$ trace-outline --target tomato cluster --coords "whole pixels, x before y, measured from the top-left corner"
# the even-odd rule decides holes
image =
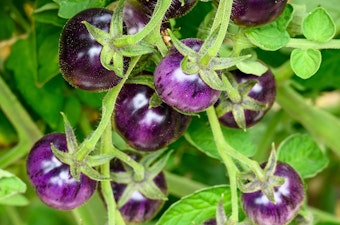
[[[152,84],[142,84],[137,82],[125,83],[118,95],[112,118],[113,129],[124,139],[129,147],[144,153],[157,151],[175,141],[185,132],[191,120],[191,114],[199,113],[214,105],[216,109],[221,124],[233,128],[240,128],[244,129],[258,123],[275,101],[276,88],[275,79],[269,69],[260,76],[246,73],[234,68],[227,71],[217,71],[218,76],[226,76],[239,97],[236,99],[229,96],[228,91],[217,90],[209,86],[202,78],[199,72],[189,74],[181,67],[185,56],[173,45],[147,76],[153,80]],[[116,86],[123,79],[113,71],[102,66],[101,53],[103,46],[95,40],[86,28],[83,20],[106,32],[109,31],[113,12],[107,9],[95,8],[84,10],[73,17],[66,23],[60,38],[59,62],[62,75],[69,84],[77,88],[90,91],[101,91],[108,90]],[[69,166],[58,160],[53,154],[51,144],[60,151],[68,152],[65,134],[51,134],[44,137],[34,145],[28,157],[27,168],[28,174],[39,196],[47,205],[60,209],[71,209],[79,206],[89,199],[95,190],[97,182],[82,174],[79,181],[75,181],[70,172]],[[283,209],[285,214],[293,215],[301,205],[303,193],[302,182],[292,168],[278,163],[277,174],[287,178],[284,188],[278,187],[276,191],[284,190],[282,201],[275,205],[265,203],[258,207],[256,201],[264,195],[260,192],[243,194],[243,203],[246,214],[255,222],[259,224],[270,224],[261,222],[269,214],[273,215]],[[243,26],[258,26],[271,22],[281,14],[288,1],[250,0],[244,1],[236,0],[233,4],[231,19],[234,23]],[[123,18],[124,25],[123,34],[137,34],[149,21],[156,5],[156,0],[139,0],[140,4],[125,1]],[[163,204],[163,201],[149,199],[136,190],[131,197],[120,209],[125,220],[131,222],[142,222],[153,217]],[[166,19],[182,16],[195,6],[197,0],[173,1],[165,15],[164,25],[170,26]],[[195,38],[188,38],[181,41],[184,45],[198,52],[205,41]],[[111,183],[113,194],[118,202],[127,185],[116,181]],[[111,166],[111,173],[123,172],[127,170],[123,163],[112,159]],[[161,173],[155,177],[154,181],[165,194],[167,189],[164,175]],[[268,218],[274,224],[283,224],[292,218]],[[124,71],[129,66],[129,57],[124,57]],[[294,199],[289,199],[285,193],[294,190]],[[131,75],[136,81],[141,74],[140,72]],[[157,105],[152,101],[161,100]],[[205,224],[214,224],[213,220]],[[298,187],[292,184],[299,183]]]

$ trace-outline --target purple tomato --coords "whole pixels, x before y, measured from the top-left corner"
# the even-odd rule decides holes
[[[247,96],[242,96],[241,92],[241,102],[232,102],[232,101],[225,92],[222,93],[219,101],[216,105],[217,109],[224,113],[219,115],[219,119],[220,123],[227,127],[236,128],[242,128],[235,122],[235,117],[232,110],[228,111],[224,111],[223,107],[226,103],[229,105],[235,105],[237,104],[244,108],[243,110],[245,122],[247,128],[252,126],[259,122],[263,118],[266,113],[272,106],[275,100],[276,92],[276,82],[272,72],[268,69],[265,73],[260,76],[250,74],[246,74],[238,70],[231,71],[233,78],[238,84],[239,89],[243,83],[253,80],[258,82],[246,93],[242,93]],[[265,108],[258,110],[250,110],[246,109],[246,105],[248,101],[247,98],[257,101],[262,104],[266,104]]]
[[[180,111],[188,113],[195,113],[203,111],[215,103],[218,99],[221,92],[210,87],[202,80],[199,74],[185,74],[181,68],[181,61],[185,57],[173,47],[172,47],[169,52],[160,62],[157,66],[154,73],[154,78],[155,90],[164,102]],[[198,52],[203,43],[201,39],[190,38],[182,40],[183,43]]]
[[[164,103],[155,107],[150,107],[150,99],[155,92],[153,89],[145,85],[137,84],[125,84],[119,94],[116,102],[116,106],[114,111],[113,122],[117,132],[125,139],[130,146],[138,150],[147,151],[154,151],[166,146],[174,141],[181,136],[188,126],[191,120],[191,117],[178,112]]]
[[[263,25],[269,23],[273,21],[281,15],[284,10],[288,0],[234,0],[231,15],[231,20],[236,24],[243,26],[251,27],[256,26]]]
[[[172,0],[171,4],[166,13],[165,14],[165,18],[175,18],[183,16],[187,13],[195,6],[198,1],[196,0]],[[151,14],[152,14],[157,3],[157,0],[138,0],[147,11]]]
[[[284,178],[285,180],[284,184],[280,186],[274,188],[274,196],[276,203],[271,202],[262,191],[258,191],[251,193],[242,193],[242,201],[244,210],[249,219],[254,223],[258,225],[281,225],[288,224],[297,214],[303,204],[305,192],[304,191],[303,181],[297,172],[291,166],[286,163],[282,162],[277,162],[276,168],[274,174],[276,176]],[[262,164],[261,167],[264,168],[266,164]]]
[[[45,136],[35,143],[30,152],[27,159],[27,174],[39,197],[44,203],[53,208],[64,210],[69,210],[78,207],[87,201],[93,194],[96,188],[97,182],[82,174],[80,177],[80,181],[76,181],[72,176],[70,172],[70,167],[57,159],[52,152],[51,145],[52,144],[58,149],[65,152],[68,152],[65,134],[59,133],[54,133]]]

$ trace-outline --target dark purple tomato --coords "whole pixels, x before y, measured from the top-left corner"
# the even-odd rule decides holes
[[[282,186],[274,187],[274,194],[276,203],[271,202],[263,193],[262,191],[258,191],[251,193],[242,193],[242,199],[243,207],[246,214],[250,220],[259,225],[282,225],[287,224],[296,216],[302,205],[304,200],[304,189],[302,180],[298,173],[291,166],[286,163],[282,162],[277,162],[277,163],[274,175],[276,176],[285,178],[285,182]],[[266,164],[261,164],[262,168],[264,168]]]
[[[216,225],[217,223],[216,218],[212,218],[208,220],[203,223],[203,225]]]
[[[284,9],[287,3],[287,0],[234,0],[231,15],[231,20],[236,24],[249,27],[263,25],[269,23],[273,21],[280,16]]]
[[[166,13],[165,14],[165,18],[169,19],[170,18],[175,18],[183,16],[187,13],[194,7],[197,2],[197,0],[172,0],[171,4]],[[146,9],[150,14],[153,12],[157,2],[157,0],[137,0],[141,3],[142,7]]]
[[[51,142],[58,149],[65,152],[68,152],[65,134],[59,133],[54,133],[45,136],[35,143],[30,152],[27,159],[27,173],[32,185],[34,186],[39,197],[44,203],[51,207],[62,210],[69,210],[78,207],[87,201],[93,194],[96,188],[97,182],[89,178],[83,174],[81,174],[79,182],[74,179],[70,173],[70,169],[69,166],[59,161],[54,155],[51,149]]]
[[[80,12],[70,19],[68,21],[65,25],[61,34],[59,45],[59,62],[61,73],[66,81],[73,86],[84,90],[93,91],[103,91],[111,88],[118,84],[121,79],[114,72],[103,67],[100,60],[100,56],[102,48],[102,45],[97,42],[88,31],[82,21],[86,21],[95,26],[107,32],[109,31],[110,23],[112,15],[112,11],[106,9],[92,8]]]
[[[154,217],[164,204],[164,200],[156,200],[147,198],[143,194],[136,190],[131,196],[127,202],[119,209],[125,221],[130,224],[131,223],[136,224],[145,222],[150,220]],[[164,174],[165,173],[161,172],[153,178],[153,181],[161,191],[165,194],[167,194],[167,186]],[[115,200],[118,202],[124,191],[127,185],[125,184],[115,182],[111,182],[111,185]],[[125,169],[120,160],[115,159],[110,162],[110,168],[111,172],[115,173],[120,172],[124,172]],[[141,157],[138,155],[132,155],[130,154],[133,159],[139,161]]]
[[[151,14],[144,10],[139,3],[131,0],[128,0],[124,2],[124,7],[123,11],[124,23],[126,27],[127,31],[127,34],[135,34],[142,30],[145,26],[150,20],[151,18]],[[162,31],[168,29],[166,28],[170,28],[170,23],[167,21],[163,21],[161,28]]]
[[[145,85],[137,84],[125,84],[118,96],[115,109],[114,111],[113,122],[117,132],[125,139],[130,146],[138,150],[147,151],[154,151],[166,146],[178,138],[186,129],[191,121],[191,117],[180,113],[164,103],[155,107],[150,107],[150,99],[154,93],[153,89]]]
[[[250,110],[246,109],[243,110],[246,124],[246,127],[250,127],[254,125],[260,121],[271,107],[275,101],[276,93],[276,82],[272,72],[268,69],[265,73],[260,76],[250,74],[246,74],[238,70],[231,71],[231,72],[235,79],[239,84],[246,82],[250,80],[254,80],[258,81],[248,93],[247,96],[261,103],[267,104],[265,108],[261,110],[257,111]],[[241,128],[237,124],[234,118],[232,111],[227,111],[223,115],[219,115],[219,119],[220,123],[227,127],[236,128]],[[228,101],[232,104],[240,104],[238,103],[232,103],[231,101],[225,93],[222,93],[220,97],[220,101]],[[242,99],[241,101],[245,101],[243,96]]]
[[[167,104],[183,112],[190,113],[195,113],[203,111],[215,103],[218,99],[221,92],[210,87],[202,80],[199,74],[187,74],[182,71],[181,66],[181,61],[185,57],[173,47],[172,47],[169,52],[160,62],[157,66],[154,73],[154,82],[156,91],[163,101]],[[190,38],[182,40],[184,44],[197,51],[199,50],[203,43],[201,39]]]

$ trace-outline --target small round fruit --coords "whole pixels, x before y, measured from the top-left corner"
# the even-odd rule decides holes
[[[291,166],[286,163],[278,161],[276,167],[274,175],[280,177],[285,178],[285,183],[278,187],[274,187],[274,194],[276,203],[271,202],[264,194],[262,191],[258,191],[251,193],[242,193],[242,199],[243,207],[246,214],[251,221],[258,225],[281,225],[288,224],[297,214],[303,204],[305,192],[304,191],[303,181],[297,172]],[[266,164],[262,164],[261,167],[264,168]]]
[[[221,92],[210,87],[202,80],[199,74],[185,74],[181,68],[181,61],[185,57],[173,47],[172,47],[169,52],[160,62],[157,66],[154,73],[154,78],[155,90],[164,102],[180,111],[188,113],[195,113],[203,111],[215,103],[218,99]],[[190,38],[182,40],[183,43],[198,52],[203,43],[201,39]]]
[[[155,107],[150,107],[150,99],[154,93],[153,89],[145,85],[137,84],[125,84],[119,94],[116,102],[116,106],[114,111],[113,122],[117,132],[125,139],[130,146],[138,150],[145,151],[154,151],[166,146],[180,137],[186,129],[191,121],[191,117],[178,112],[164,103]]]
[[[234,0],[231,15],[231,19],[234,23],[238,25],[250,27],[263,25],[269,23],[273,21],[281,15],[285,8],[288,0]]]
[[[62,210],[68,210],[76,208],[86,202],[93,194],[96,188],[97,182],[89,178],[83,174],[81,174],[79,182],[74,179],[70,173],[69,165],[67,165],[59,161],[54,155],[51,148],[51,143],[58,149],[65,152],[68,152],[65,134],[59,133],[54,133],[45,136],[35,143],[30,152],[27,159],[27,173],[32,185],[34,186],[39,197],[45,204],[51,207]]]
[[[247,96],[261,103],[266,105],[265,109],[260,110],[256,111],[245,109],[243,110],[245,119],[246,127],[248,128],[254,125],[260,121],[272,106],[275,100],[276,94],[276,82],[272,72],[268,69],[265,73],[260,76],[250,74],[246,74],[238,70],[231,71],[234,78],[237,82],[239,84],[252,80],[256,80],[257,82],[247,94]],[[219,115],[219,119],[220,123],[227,127],[236,128],[240,128],[236,122],[234,117],[232,111],[227,111],[223,115]],[[220,101],[231,101],[225,93],[222,93],[220,97]],[[240,96],[242,97],[242,101],[244,101],[244,97]],[[219,103],[215,105],[218,107]],[[239,104],[238,102],[234,104]]]
[[[151,220],[159,211],[164,204],[164,200],[158,200],[150,199],[146,197],[141,193],[139,191],[135,191],[128,200],[119,210],[122,216],[127,223],[137,224],[145,222]],[[111,181],[111,186],[116,202],[119,201],[127,185]],[[165,173],[161,172],[154,177],[153,181],[160,190],[165,194],[167,194],[167,186],[164,174]],[[115,159],[110,162],[110,171],[113,173],[122,172],[126,171],[123,165],[120,160]],[[139,161],[141,157],[135,154],[130,155],[134,160]]]
[[[137,2],[132,0],[126,0],[124,3],[123,13],[124,23],[126,27],[126,30],[127,34],[135,34],[142,30],[145,26],[150,20],[151,16],[148,12],[143,9],[141,5]],[[169,28],[170,28],[170,23],[167,21],[163,21],[161,28],[161,31],[163,31]]]
[[[189,12],[196,4],[199,1],[195,0],[172,0],[170,7],[168,9],[165,14],[165,18],[169,19],[170,18],[175,18],[183,16]],[[157,3],[157,0],[138,0],[147,11],[151,14],[152,14]]]
[[[61,34],[59,45],[59,62],[61,73],[67,82],[74,87],[89,91],[100,91],[107,90],[118,84],[121,79],[114,72],[103,67],[100,60],[100,56],[102,49],[102,45],[97,42],[88,31],[82,21],[86,21],[107,33],[109,31],[112,14],[112,11],[100,8],[92,8],[80,12],[70,19],[68,21],[65,25]]]

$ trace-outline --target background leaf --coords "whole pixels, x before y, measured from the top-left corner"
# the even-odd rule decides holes
[[[60,7],[58,15],[63,18],[67,18],[66,19],[70,18],[79,12],[83,10],[88,8],[103,7],[105,6],[105,0],[54,0],[54,2],[58,3]]]
[[[209,156],[218,159],[220,159],[217,149],[215,145],[214,138],[210,127],[205,118],[205,115],[201,115],[201,118],[193,118],[192,122],[187,131],[187,137],[188,141],[192,144],[199,150],[203,152]],[[256,146],[251,142],[250,132],[246,131],[228,128],[221,126],[225,138],[231,146],[246,156],[250,156],[254,154],[256,150]]]
[[[223,204],[227,217],[231,212],[231,197],[230,190],[228,186],[222,185],[224,186],[216,186],[201,190],[185,197],[180,200],[172,205],[162,216],[158,221],[157,225],[167,225],[182,224],[199,225],[208,220],[216,216],[216,209],[218,205],[219,200],[223,197]]]
[[[328,159],[318,146],[314,141],[310,135],[304,134],[296,134],[289,137],[283,142],[281,144],[278,149],[279,155],[278,159],[289,164],[295,168],[303,178],[308,178],[314,176],[325,168],[328,164]]]
[[[320,67],[322,59],[322,56],[320,51],[315,49],[294,49],[291,54],[291,66],[296,75],[303,79],[307,79],[314,75],[318,70]]]
[[[324,9],[319,7],[314,10],[304,18],[302,25],[302,30],[305,37],[310,40],[320,42],[324,42],[328,41],[334,37],[336,30],[335,24],[330,16]]]

